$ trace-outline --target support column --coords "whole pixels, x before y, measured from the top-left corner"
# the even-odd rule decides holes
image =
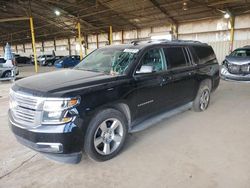
[[[88,53],[88,35],[85,35],[84,39],[85,45],[84,44],[85,51],[85,55],[89,54]]]
[[[23,42],[23,52],[25,53],[26,52],[25,45]]]
[[[230,23],[231,27],[230,32],[230,47],[229,52],[231,53],[233,51],[234,37],[235,27],[234,29],[235,25],[235,16],[232,15],[230,18]]]
[[[35,40],[35,35],[34,30],[33,19],[34,18],[30,17],[30,25],[32,40],[33,53],[34,57],[35,69],[36,74],[38,72],[37,57],[36,51]]]
[[[42,41],[42,51],[44,54],[44,41]]]
[[[177,40],[178,40],[178,25],[177,24],[173,24],[172,23],[171,28],[172,39]]]
[[[82,60],[83,56],[82,44],[81,33],[81,28],[80,23],[79,21],[77,25],[78,31],[78,38],[80,50],[80,60]]]
[[[53,43],[54,47],[54,51],[58,50],[56,48],[56,39],[53,40],[54,44]]]
[[[121,42],[123,45],[124,41],[124,30],[122,30],[121,33]]]
[[[71,47],[70,38],[68,38],[68,44],[69,56],[71,56]]]
[[[15,46],[15,50],[17,54],[18,53],[18,49],[16,44]]]
[[[98,34],[96,34],[96,45],[98,49],[99,47],[99,43]]]
[[[113,35],[112,26],[110,26],[109,29],[109,45],[112,45],[113,41]]]

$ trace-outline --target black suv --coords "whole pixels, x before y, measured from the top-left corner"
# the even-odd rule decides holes
[[[129,44],[110,46],[96,50],[87,56],[74,69],[51,72],[34,76],[17,81],[12,87],[10,93],[10,102],[9,119],[12,130],[20,142],[29,147],[44,154],[48,157],[59,161],[75,163],[80,161],[83,149],[93,160],[103,161],[113,158],[121,151],[128,133],[143,129],[148,122],[155,122],[161,118],[155,118],[163,115],[168,116],[191,108],[195,111],[203,111],[208,107],[210,99],[210,93],[219,86],[219,67],[216,57],[212,48],[206,44],[192,41],[149,41],[139,42],[135,41]]]

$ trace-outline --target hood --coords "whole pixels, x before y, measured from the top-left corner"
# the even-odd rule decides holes
[[[250,57],[241,57],[227,56],[226,59],[229,63],[231,63],[239,65],[250,64]]]
[[[47,73],[44,73],[26,78],[24,78],[16,82],[12,89],[30,93],[37,96],[64,96],[70,93],[75,92],[80,92],[80,90],[96,86],[100,86],[104,83],[115,80],[118,78],[113,76],[101,73],[86,71],[70,69],[66,69],[68,70],[55,71]]]

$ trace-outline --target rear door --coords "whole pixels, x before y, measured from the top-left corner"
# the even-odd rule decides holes
[[[171,73],[171,83],[175,86],[171,88],[174,95],[171,95],[172,99],[171,105],[173,106],[177,106],[182,105],[189,102],[193,100],[195,96],[195,91],[197,86],[196,77],[196,66],[192,61],[192,57],[190,54],[188,47],[176,46],[172,46],[164,48],[164,52],[167,63],[167,68]]]

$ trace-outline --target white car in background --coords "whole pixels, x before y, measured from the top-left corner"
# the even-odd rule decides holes
[[[0,79],[3,78],[10,78],[15,76],[19,74],[19,70],[17,66],[13,65],[12,61],[11,60],[7,60],[7,62],[4,58],[0,57]]]

